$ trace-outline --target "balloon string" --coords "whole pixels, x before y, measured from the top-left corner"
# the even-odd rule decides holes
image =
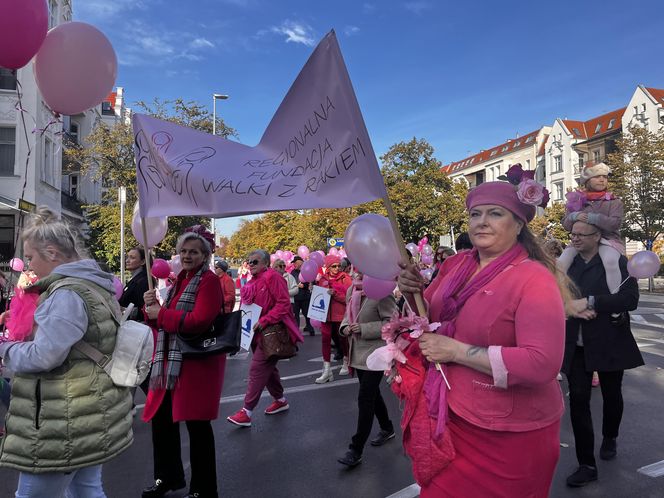
[[[615,294],[621,287],[625,282],[631,278],[633,277],[629,276],[625,278],[616,288],[611,291],[611,294]]]

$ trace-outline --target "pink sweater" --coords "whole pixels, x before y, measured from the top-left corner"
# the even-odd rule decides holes
[[[546,427],[560,418],[564,410],[563,398],[556,376],[561,366],[564,350],[565,318],[562,300],[554,277],[544,266],[522,255],[517,257],[509,267],[467,300],[457,317],[455,339],[468,344],[488,347],[494,377],[455,363],[448,363],[448,379],[452,389],[448,393],[449,406],[457,414],[469,422],[485,429],[519,432]],[[436,279],[424,294],[430,305],[430,320],[437,320],[441,307],[438,299],[442,290],[442,285],[457,269],[453,268],[441,279]]]

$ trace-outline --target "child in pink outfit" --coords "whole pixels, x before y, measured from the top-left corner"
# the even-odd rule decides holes
[[[581,174],[581,179],[586,190],[567,193],[567,214],[561,223],[570,233],[575,222],[582,221],[596,227],[601,233],[602,237],[600,241],[599,252],[605,271],[608,288],[612,294],[618,291],[622,279],[618,263],[620,256],[625,254],[625,248],[619,232],[623,220],[624,210],[622,201],[607,191],[609,168],[604,162],[584,168]],[[576,250],[569,245],[558,258],[558,267],[566,273],[577,254]]]

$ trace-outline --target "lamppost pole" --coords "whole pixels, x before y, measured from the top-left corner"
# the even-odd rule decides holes
[[[119,189],[120,217],[120,278],[122,283],[125,284],[125,243],[124,234],[125,230],[124,213],[124,209],[126,202],[126,188],[122,185]]]
[[[213,130],[212,132],[213,136],[216,136],[216,100],[225,100],[229,98],[229,95],[223,94],[213,93]],[[215,243],[216,245],[215,222],[215,218],[211,218],[211,231],[215,239]]]

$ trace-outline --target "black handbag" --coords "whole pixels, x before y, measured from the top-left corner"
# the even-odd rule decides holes
[[[225,353],[230,354],[235,354],[240,350],[241,332],[241,323],[242,311],[238,310],[230,313],[222,313],[218,314],[209,330],[198,335],[178,333],[176,338],[183,357],[187,358],[198,357]]]

